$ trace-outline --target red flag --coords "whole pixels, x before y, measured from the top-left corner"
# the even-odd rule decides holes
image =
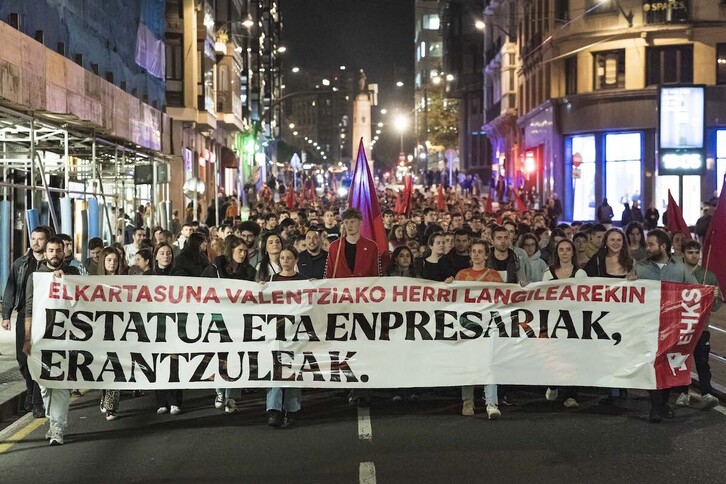
[[[719,199],[716,209],[709,224],[702,252],[703,266],[715,274],[719,283],[719,287],[726,288],[726,245],[724,242],[726,235],[726,175],[723,182]],[[670,211],[667,219],[670,219]],[[704,281],[698,281],[700,284]]]
[[[412,207],[413,183],[413,179],[410,175],[404,179],[404,187],[402,203],[401,208],[401,213],[410,214]]]
[[[304,174],[302,178],[301,197],[301,201],[304,202],[306,201],[306,180]]]
[[[680,208],[673,198],[669,189],[668,194],[667,219],[667,229],[672,235],[678,232],[682,233],[687,239],[692,239],[691,232],[683,218]]]
[[[443,188],[443,184],[439,184],[438,188],[437,201],[437,210],[442,211],[446,210],[445,209],[444,194]]]
[[[288,190],[286,200],[286,206],[288,210],[292,210],[294,207],[294,189],[292,185],[287,188],[289,189]]]
[[[527,209],[527,207],[521,199],[518,194],[517,191],[513,191],[514,195],[515,209],[519,212],[525,212]]]
[[[372,174],[365,153],[363,139],[361,138],[357,160],[353,171],[348,200],[349,207],[356,208],[362,213],[363,219],[361,227],[361,235],[376,242],[383,265],[385,269],[390,258],[388,251],[388,242]]]
[[[490,212],[490,214],[493,210],[492,198],[492,194],[491,189],[488,195],[487,194],[487,199],[485,209],[486,212]]]

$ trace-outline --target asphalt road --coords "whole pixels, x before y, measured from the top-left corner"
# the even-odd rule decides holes
[[[303,393],[303,413],[292,428],[276,429],[266,427],[262,392],[244,394],[238,414],[228,415],[212,407],[212,393],[188,392],[182,416],[156,415],[152,394],[137,398],[123,397],[119,420],[107,423],[98,409],[98,391],[90,393],[73,401],[65,445],[51,448],[43,438],[48,427],[44,419],[32,422],[0,444],[0,481],[10,483],[167,482],[321,483],[556,482],[655,482],[668,477],[669,482],[723,482],[726,478],[726,460],[722,459],[726,441],[726,408],[704,411],[695,408],[679,409],[676,418],[657,425],[647,423],[647,401],[638,397],[618,402],[615,408],[598,405],[596,398],[582,399],[580,409],[568,410],[559,402],[548,402],[536,394],[519,394],[517,407],[502,407],[502,420],[488,421],[481,405],[475,417],[460,417],[460,404],[453,390],[425,391],[420,402],[395,404],[384,394],[379,394],[369,412],[348,406],[340,392],[312,391]]]

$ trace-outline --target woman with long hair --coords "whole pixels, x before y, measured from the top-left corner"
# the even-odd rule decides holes
[[[407,241],[416,240],[418,239],[418,227],[416,223],[412,219],[405,224],[405,237]]]
[[[168,276],[172,275],[174,263],[174,253],[173,248],[169,243],[163,242],[156,246],[153,253],[153,265],[150,271],[144,274],[158,276]],[[157,407],[157,414],[163,414],[170,413],[174,415],[181,413],[181,404],[183,396],[182,390],[174,389],[168,389],[166,390],[156,390],[155,395]]]
[[[578,268],[576,261],[576,248],[574,243],[570,240],[566,238],[559,241],[555,246],[552,258],[553,262],[549,269],[545,272],[542,280],[547,281],[572,278],[579,279],[587,278],[587,273],[583,270]],[[563,405],[567,408],[575,408],[579,407],[577,400],[578,388],[570,386],[563,388],[564,392],[564,400]],[[552,401],[557,399],[559,390],[548,387],[545,395],[547,400]]]
[[[586,265],[584,269],[589,277],[598,277],[623,278],[633,269],[634,261],[629,251],[625,234],[618,228],[611,228],[604,233],[602,246]]]
[[[646,247],[644,230],[642,224],[636,221],[633,221],[628,224],[625,230],[627,244],[630,253],[634,261],[638,262],[647,258],[647,254],[645,248]]]
[[[413,264],[415,258],[413,253],[409,247],[405,245],[401,245],[394,250],[391,258],[392,260],[392,266],[387,273],[386,276],[409,277],[418,277]]]
[[[445,257],[445,238],[443,233],[437,232],[429,236],[428,243],[430,253],[427,257],[420,259],[420,269],[418,272],[421,276],[421,278],[440,282],[452,282],[456,272],[450,263],[448,263]]]
[[[555,248],[557,243],[562,240],[567,238],[566,233],[561,229],[555,228],[551,233],[549,237],[547,245],[543,248],[540,249],[541,257],[549,267],[553,262],[553,256],[555,252]]]
[[[274,275],[281,271],[280,260],[280,253],[283,246],[281,237],[276,233],[272,232],[268,232],[263,235],[260,247],[261,253],[260,263],[256,269],[256,281],[270,281]]]
[[[389,248],[390,251],[394,251],[399,246],[405,245],[406,241],[405,234],[405,230],[403,226],[399,224],[394,224],[391,228],[388,234]]]
[[[268,425],[275,427],[287,427],[292,424],[294,415],[301,409],[301,388],[289,388],[273,387],[267,389],[266,405],[266,409],[268,417]],[[302,281],[307,279],[295,270],[298,257],[297,251],[292,247],[285,247],[279,251],[279,259],[280,270],[271,276],[270,282]]]
[[[99,258],[98,275],[104,276],[121,274],[121,262],[123,258],[115,247],[104,247]],[[111,421],[116,419],[120,400],[120,390],[102,390],[100,404],[100,411],[105,414],[107,421]]]
[[[255,270],[247,261],[248,247],[245,241],[241,238],[234,235],[230,235],[225,239],[224,250],[224,254],[217,257],[214,260],[204,271],[201,277],[242,280],[251,281],[255,281]],[[215,408],[220,409],[224,408],[225,413],[234,413],[237,409],[236,402],[241,396],[241,390],[230,388],[216,388],[216,394],[214,402]]]
[[[602,247],[593,256],[584,268],[588,276],[593,277],[600,277],[620,279],[625,279],[627,275],[632,269],[635,263],[628,248],[626,236],[619,228],[611,228],[604,233]],[[603,403],[612,404],[616,397],[624,397],[628,395],[625,389],[610,389],[609,394]]]

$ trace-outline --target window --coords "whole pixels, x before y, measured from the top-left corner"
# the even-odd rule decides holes
[[[569,20],[569,0],[555,0],[555,22],[565,22]]]
[[[419,44],[418,54],[419,56],[419,61],[421,58],[425,58],[427,53],[426,50],[426,43],[427,42],[423,41]]]
[[[423,15],[423,28],[427,30],[439,30],[440,24],[440,20],[438,14]]]
[[[575,156],[581,160],[579,167],[573,166],[573,192],[574,196],[573,205],[573,220],[594,220],[596,203],[595,194],[596,156],[595,135],[589,135],[587,136],[576,136],[571,138],[572,149],[571,153],[570,164]]]
[[[717,84],[726,84],[726,44],[717,44],[717,67],[716,65],[717,73]]]
[[[166,53],[166,80],[179,81],[183,80],[183,67],[182,44],[182,36],[179,34],[167,34],[165,43]]]
[[[594,90],[613,89],[621,89],[625,87],[625,49],[597,52],[593,54],[594,58],[594,67],[595,71],[594,76]]]
[[[646,67],[646,81],[647,85],[689,83],[693,82],[693,45],[678,45],[672,46],[650,48],[647,50]]]
[[[614,215],[613,219],[617,221],[621,219],[623,204],[635,201],[641,202],[641,177],[642,167],[641,148],[641,133],[620,133],[606,135],[605,143],[606,147],[606,196],[613,209]]]
[[[578,65],[577,60],[577,56],[575,55],[565,59],[565,93],[568,95],[577,93],[577,69]]]

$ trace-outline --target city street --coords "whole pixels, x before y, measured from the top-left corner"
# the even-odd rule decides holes
[[[532,394],[518,394],[516,406],[502,408],[502,420],[489,422],[481,407],[475,417],[461,417],[455,390],[426,391],[418,403],[394,403],[381,391],[369,411],[345,405],[341,392],[309,391],[303,397],[303,414],[290,429],[272,429],[265,424],[262,391],[244,394],[239,414],[229,415],[212,408],[212,392],[190,392],[182,416],[155,415],[152,394],[137,398],[123,397],[119,421],[107,422],[98,410],[98,392],[91,392],[73,402],[65,446],[49,447],[43,437],[48,427],[44,420],[32,420],[0,447],[0,464],[5,482],[295,482],[299,483],[508,482],[654,482],[663,478],[693,482],[720,482],[726,470],[722,450],[726,444],[726,409],[702,412],[696,408],[678,409],[676,418],[655,426],[646,422],[647,404],[643,391],[613,407],[597,405],[595,397],[584,398],[579,409],[566,410],[560,402],[549,402]]]

